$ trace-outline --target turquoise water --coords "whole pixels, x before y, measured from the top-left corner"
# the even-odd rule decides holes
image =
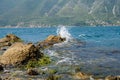
[[[70,34],[72,38],[71,40],[66,43],[62,44],[55,45],[51,48],[45,51],[45,53],[49,55],[54,59],[57,61],[53,67],[59,66],[63,66],[64,65],[67,69],[67,66],[73,65],[74,66],[79,66],[81,70],[81,71],[94,74],[95,75],[120,75],[120,27],[68,27],[66,28]],[[56,35],[57,29],[56,27],[51,27],[47,28],[47,27],[45,28],[0,28],[0,38],[4,37],[7,34],[12,33],[18,36],[24,40],[26,42],[31,42],[36,43],[43,40],[49,35],[53,34]],[[63,71],[65,71],[64,69]]]

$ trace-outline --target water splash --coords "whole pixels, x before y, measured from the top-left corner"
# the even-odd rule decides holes
[[[65,63],[66,64],[71,64],[71,60],[70,62],[71,59],[67,57],[62,58],[64,59],[59,60],[56,64],[56,65]]]
[[[48,50],[50,49],[44,51],[46,52],[43,53],[47,53],[49,56],[53,57],[51,56],[59,57],[57,52],[54,50]]]
[[[70,41],[72,38],[72,37],[68,30],[65,26],[59,26],[57,30],[57,35],[59,35],[63,38],[66,38],[66,42]]]
[[[62,38],[66,38],[66,40],[64,42],[55,44],[54,45],[55,48],[56,46],[59,47],[70,47],[71,46],[72,48],[72,45],[78,43],[78,41],[74,38],[73,38],[68,29],[66,26],[58,26],[57,32],[56,30],[57,35],[61,36]]]

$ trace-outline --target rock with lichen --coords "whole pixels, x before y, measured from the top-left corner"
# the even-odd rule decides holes
[[[40,58],[42,55],[42,53],[38,50],[40,49],[36,48],[33,44],[24,44],[20,42],[18,42],[14,44],[6,50],[3,54],[3,55],[0,56],[0,63],[4,65],[13,65],[13,66],[27,63],[28,61],[32,59],[36,59],[36,60]]]
[[[67,39],[60,37],[62,36],[60,36],[51,35],[47,37],[44,41],[38,43],[40,44],[36,45],[40,48],[44,48],[49,47],[57,43],[60,43],[65,41]]]
[[[22,42],[22,40],[20,38],[13,34],[9,34],[7,35],[3,38],[0,39],[0,48],[7,46],[11,46],[13,43],[18,42]]]

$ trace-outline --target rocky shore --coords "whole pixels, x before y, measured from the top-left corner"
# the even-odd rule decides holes
[[[50,56],[44,54],[42,50],[44,50],[51,47],[55,44],[64,42],[67,39],[60,37],[62,36],[56,35],[52,35],[48,36],[45,40],[38,42],[36,45],[32,43],[24,43],[24,41],[17,36],[13,34],[9,34],[2,38],[0,40],[0,52],[1,50],[0,57],[0,80],[33,80],[64,80],[66,76],[67,77],[70,77],[66,80],[120,80],[120,76],[115,76],[109,75],[105,77],[97,77],[91,74],[85,73],[80,71],[80,69],[76,68],[75,67],[75,72],[71,73],[73,72],[62,74],[64,73],[58,73],[60,72],[56,69],[46,68],[42,69],[43,66],[46,66],[52,63],[52,59],[51,61]],[[28,76],[27,78],[23,78],[19,76],[24,75]],[[17,67],[18,71],[17,71],[13,69],[16,69]],[[6,69],[12,69],[11,71]],[[38,77],[38,75],[40,76],[42,77]],[[23,70],[23,72],[20,71]],[[14,73],[12,72],[13,70],[14,72]],[[29,79],[28,78],[29,76]]]

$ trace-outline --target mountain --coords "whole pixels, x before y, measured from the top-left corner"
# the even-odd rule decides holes
[[[17,26],[15,25],[23,26],[36,25],[34,26],[41,25],[39,26],[50,25],[72,25],[81,26],[98,25],[120,25],[120,0],[0,0],[0,26],[8,26],[6,25]]]

